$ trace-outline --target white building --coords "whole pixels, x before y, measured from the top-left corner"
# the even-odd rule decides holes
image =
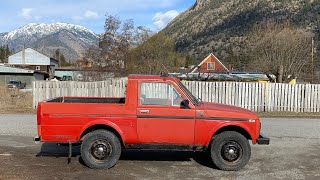
[[[8,57],[8,65],[12,66],[16,66],[30,69],[35,71],[44,72],[48,74],[48,77],[53,77],[54,73],[54,69],[58,67],[58,61],[39,52],[31,48],[27,48]]]

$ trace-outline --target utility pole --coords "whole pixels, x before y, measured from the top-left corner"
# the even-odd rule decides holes
[[[313,85],[314,79],[314,39],[312,36],[312,46],[311,61],[312,70],[311,73],[312,73],[311,78],[311,82]]]
[[[60,49],[58,49],[58,66],[61,67],[60,54]]]

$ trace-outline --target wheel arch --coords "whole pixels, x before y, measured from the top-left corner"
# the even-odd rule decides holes
[[[80,136],[80,141],[82,141],[88,133],[92,132],[96,130],[107,130],[113,133],[118,137],[120,142],[121,142],[121,145],[124,149],[125,145],[124,140],[120,133],[114,128],[108,125],[104,124],[94,124],[96,125],[92,125],[88,127],[84,130],[83,131]]]
[[[235,125],[226,125],[224,126],[219,128],[215,131],[210,134],[212,134],[210,138],[208,144],[207,142],[208,146],[209,147],[212,141],[215,137],[217,135],[223,132],[228,131],[234,131],[239,133],[243,135],[246,139],[254,141],[255,140],[251,137],[253,137],[246,128],[241,126]]]

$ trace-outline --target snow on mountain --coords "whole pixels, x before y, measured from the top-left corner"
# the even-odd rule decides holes
[[[22,49],[24,45],[28,47],[31,47],[41,51],[51,56],[55,50],[59,48],[63,52],[67,58],[73,61],[79,58],[83,52],[89,47],[98,43],[98,36],[93,32],[83,27],[82,26],[64,23],[42,24],[31,23],[20,28],[10,32],[6,33],[0,33],[0,45],[8,44],[10,48],[15,49],[15,51]]]
[[[7,41],[8,41],[12,40],[16,38],[27,36],[32,36],[37,35],[35,36],[41,37],[55,33],[61,30],[65,30],[76,31],[84,32],[93,35],[91,36],[96,36],[94,32],[83,27],[82,26],[64,23],[60,23],[46,24],[42,23],[42,24],[31,23],[18,29],[8,33],[2,38]]]

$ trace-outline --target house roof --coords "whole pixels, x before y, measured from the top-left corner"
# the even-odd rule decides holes
[[[194,67],[191,71],[191,73],[195,73],[196,70],[203,64],[211,57],[213,57],[216,61],[217,59],[218,63],[220,63],[225,70],[229,72],[228,68],[226,68],[224,64],[212,53],[210,53],[199,65]]]
[[[55,68],[55,71],[80,71],[82,70],[78,68],[73,66],[69,66],[71,67],[61,67]]]
[[[25,74],[28,73],[33,74],[35,71],[34,70],[24,69],[12,67],[3,65],[0,65],[0,73],[21,73]]]
[[[55,61],[58,63],[59,61],[51,57],[50,56],[50,60]]]
[[[158,80],[162,80],[165,78],[160,76],[161,75],[152,75],[136,74],[130,74],[128,77],[128,79],[149,79]],[[173,77],[165,77],[170,79]]]
[[[199,76],[199,73],[193,73],[183,74],[175,73],[171,73],[171,75],[177,77],[181,79],[190,80],[190,79],[205,80],[209,80],[236,81],[259,81],[257,80],[264,81],[268,81],[271,79],[264,73],[248,73],[242,72],[244,73],[201,73]]]
[[[25,54],[23,54],[23,50],[21,50],[9,56],[9,63],[12,64],[21,64],[22,62],[22,57],[24,56],[26,62],[24,62],[25,64],[34,65],[51,65],[50,61],[55,61],[53,62],[58,63],[59,61],[38,51],[32,48],[25,48]],[[41,62],[37,62],[36,59],[41,59]]]

